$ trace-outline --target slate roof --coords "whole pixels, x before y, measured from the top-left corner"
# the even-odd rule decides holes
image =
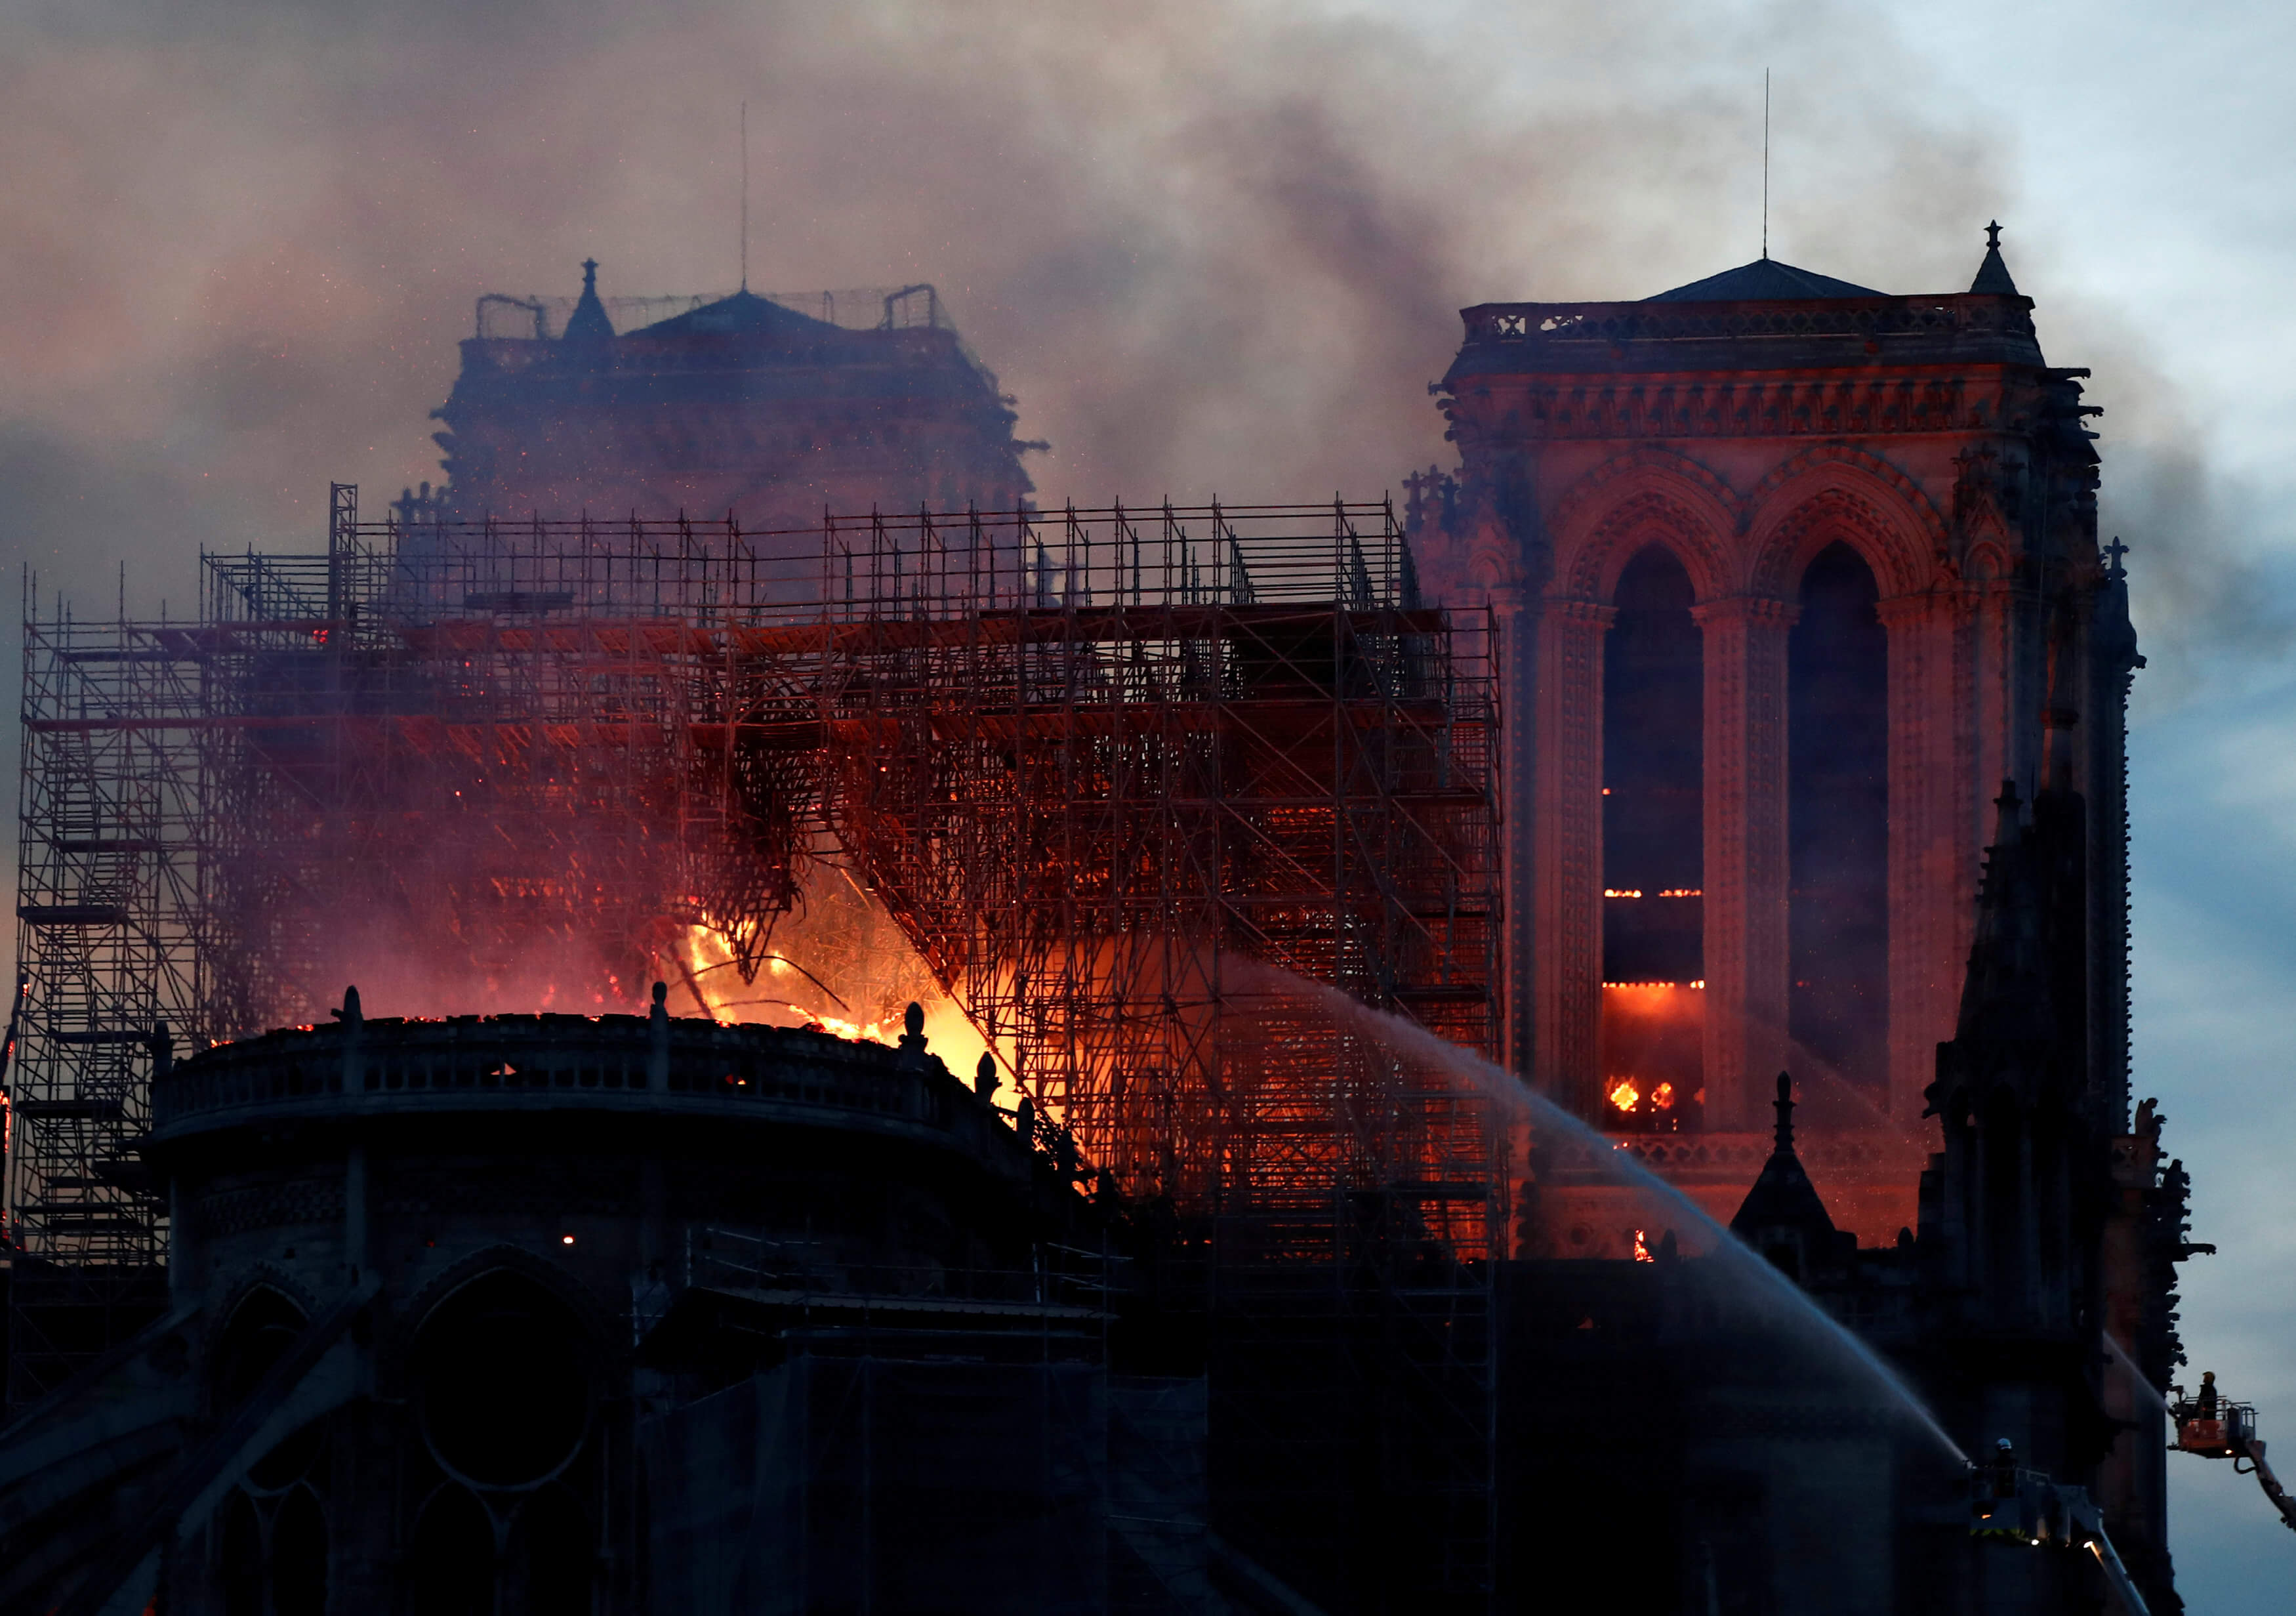
[[[1657,294],[1643,300],[1650,302],[1689,302],[1882,297],[1887,294],[1766,258]]]
[[[764,335],[818,340],[826,335],[842,334],[840,328],[807,316],[743,290],[721,299],[643,328],[629,334],[653,337],[674,337],[692,335]]]

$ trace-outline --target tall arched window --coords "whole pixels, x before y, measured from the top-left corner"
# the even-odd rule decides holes
[[[1603,881],[1602,1062],[1604,1123],[1619,1129],[1674,1131],[1696,1125],[1703,1097],[1703,652],[1688,574],[1669,551],[1655,544],[1636,554],[1622,572],[1614,599],[1617,615],[1603,644]]]
[[[1838,541],[1819,553],[1804,575],[1800,592],[1800,613],[1789,639],[1790,1059],[1819,1101],[1839,1084],[1871,1103],[1887,1103],[1888,938],[1887,896],[1888,715],[1886,636],[1876,612],[1877,588],[1873,573],[1854,549]]]
[[[414,1408],[436,1481],[416,1522],[407,1569],[419,1609],[493,1616],[589,1616],[596,1584],[598,1529],[583,1499],[597,1500],[596,1378],[583,1326],[561,1300],[529,1276],[500,1270],[480,1276],[447,1297],[422,1322],[411,1355]]]
[[[223,1616],[324,1616],[329,1607],[330,1554],[326,1513],[316,1487],[324,1481],[327,1433],[324,1419],[293,1431],[250,1466],[224,1507],[214,1551],[216,1587]],[[218,1415],[242,1406],[307,1327],[303,1311],[275,1290],[258,1286],[235,1306],[210,1360],[211,1396]]]

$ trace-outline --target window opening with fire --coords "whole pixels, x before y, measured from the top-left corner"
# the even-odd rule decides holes
[[[1635,555],[1621,575],[1615,597],[1616,618],[1605,638],[1603,677],[1603,875],[1601,1049],[1603,1123],[1613,1130],[1680,1132],[1699,1127],[1703,1103],[1703,650],[1688,574],[1669,551],[1653,544]]]

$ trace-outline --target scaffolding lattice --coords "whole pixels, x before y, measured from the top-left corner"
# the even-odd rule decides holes
[[[1423,1433],[1392,1491],[1446,1570],[1446,1602],[1468,1605],[1488,1583],[1491,1277],[1507,1221],[1497,1136],[1481,1102],[1292,990],[1287,971],[1493,1054],[1498,894],[1489,622],[1422,604],[1394,513],[1383,504],[879,515],[770,534],[701,522],[360,523],[352,490],[339,488],[325,554],[209,556],[198,622],[28,625],[20,947],[32,980],[17,1069],[9,1216],[25,1251],[80,1267],[152,1261],[160,1218],[129,1164],[160,1022],[194,1041],[320,1019],[343,987],[400,960],[431,972],[439,1010],[477,983],[573,1011],[631,1007],[680,928],[713,929],[750,978],[824,848],[879,898],[1037,1109],[1129,1194],[1162,1196],[1215,1232],[1230,1356],[1273,1384],[1304,1358],[1365,1354],[1410,1368]],[[1268,1426],[1266,1451],[1316,1440],[1314,1419]]]

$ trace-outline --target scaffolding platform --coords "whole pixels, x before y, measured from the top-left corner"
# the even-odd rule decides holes
[[[1498,1132],[1481,1103],[1315,1003],[1304,978],[1486,1056],[1496,1054],[1499,878],[1492,628],[1488,617],[1426,604],[1392,508],[1362,504],[880,514],[761,533],[726,522],[360,521],[354,489],[338,486],[325,553],[209,555],[195,621],[28,622],[19,940],[29,983],[11,1087],[10,1238],[28,1256],[75,1269],[147,1269],[163,1251],[163,1210],[139,1186],[134,1144],[147,1124],[150,1077],[175,1048],[314,1021],[383,960],[418,960],[443,985],[503,980],[546,958],[550,1009],[633,1009],[681,931],[713,931],[747,980],[824,857],[873,891],[1080,1171],[1211,1230],[1239,1362],[1259,1354],[1271,1387],[1303,1330],[1435,1388],[1445,1432],[1407,1510],[1444,1558],[1488,1567],[1488,1533],[1453,1497],[1487,1496],[1489,1278],[1507,1223]],[[1282,1324],[1275,1295],[1296,1268],[1344,1300]]]

